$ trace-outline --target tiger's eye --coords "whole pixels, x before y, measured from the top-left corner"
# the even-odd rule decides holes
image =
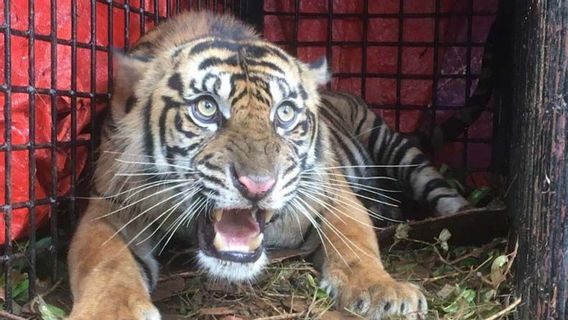
[[[276,115],[278,122],[282,125],[280,126],[286,127],[288,126],[295,120],[296,116],[296,111],[291,104],[287,103],[282,103],[276,110]]]
[[[200,119],[205,120],[210,120],[214,119],[218,111],[218,106],[216,102],[212,99],[210,98],[203,98],[196,102],[195,106],[194,111]]]

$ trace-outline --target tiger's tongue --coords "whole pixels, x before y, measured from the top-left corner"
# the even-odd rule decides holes
[[[216,233],[214,245],[218,251],[241,251],[245,252],[250,251],[254,251],[260,244],[261,238],[260,227],[256,219],[251,214],[250,210],[234,209],[230,210],[224,210],[220,219],[214,223],[214,229]]]

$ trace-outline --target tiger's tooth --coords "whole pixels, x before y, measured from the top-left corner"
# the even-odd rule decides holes
[[[213,243],[214,247],[219,251],[223,251],[225,246],[223,238],[219,233],[216,233]]]
[[[263,238],[263,233],[259,233],[257,236],[249,240],[247,245],[248,245],[249,252],[250,251],[254,251],[261,245]]]
[[[270,222],[271,218],[272,220],[273,215],[273,211],[269,210],[267,210],[264,212],[265,216],[265,222]]]
[[[219,222],[222,218],[223,214],[223,210],[215,210],[213,213],[213,217],[215,222]]]

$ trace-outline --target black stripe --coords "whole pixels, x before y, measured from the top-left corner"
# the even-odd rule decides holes
[[[194,138],[199,135],[198,134],[191,131],[184,130],[183,125],[183,121],[180,115],[180,112],[178,111],[175,116],[175,121],[174,119],[176,129],[181,132],[188,138]]]
[[[440,188],[449,188],[449,186],[446,181],[446,180],[440,178],[436,178],[431,180],[425,185],[425,186],[422,193],[422,199],[427,199],[428,194],[429,194],[434,190]]]
[[[285,176],[289,174],[290,174],[291,171],[295,168],[296,168],[296,163],[293,163],[293,164],[286,168],[283,172],[283,176]]]
[[[176,72],[168,79],[168,86],[179,93],[180,96],[183,96],[183,91],[184,87],[182,79],[180,74]]]
[[[282,186],[281,190],[285,190],[289,187],[294,183],[298,181],[299,180],[299,176],[294,176],[296,177],[293,177],[287,182]]]
[[[128,114],[132,109],[134,105],[137,101],[136,97],[134,96],[129,96],[125,104],[125,113],[127,113]]]
[[[143,133],[144,134],[144,138],[145,154],[151,156],[148,160],[150,162],[154,162],[154,152],[153,137],[151,125],[150,126],[151,121],[152,101],[153,97],[151,94],[145,106],[144,121],[144,125],[145,129]]]
[[[368,148],[371,152],[375,153],[375,147],[376,141],[380,132],[380,130],[382,126],[382,122],[378,116],[374,121],[372,126],[373,130],[371,132],[368,143]],[[378,159],[379,158],[375,159],[377,161]]]
[[[283,75],[285,75],[284,71],[274,63],[265,61],[261,61],[247,60],[246,62],[248,66],[258,66],[270,69],[273,71],[280,73]]]
[[[178,154],[184,157],[188,156],[188,152],[187,148],[183,148],[176,146],[166,146],[167,157],[168,157],[167,161],[169,164],[173,164],[173,158],[175,158],[175,155]]]
[[[318,135],[315,138],[315,142],[314,151],[316,160],[322,160],[323,154],[323,143],[321,138],[318,133]]]
[[[215,57],[213,57],[205,59],[199,64],[198,69],[200,70],[204,70],[211,67],[221,65],[238,66],[238,60],[237,56],[232,56],[226,59],[222,59]]]
[[[200,163],[203,163],[208,161],[214,157],[214,155],[215,154],[211,153],[209,154],[208,154],[204,156],[203,157],[200,161]]]
[[[208,91],[207,84],[207,82],[211,79],[215,79],[213,86],[213,91],[216,95],[217,94],[219,89],[220,89],[221,83],[221,81],[217,75],[210,73],[208,73],[203,79],[201,82],[202,84],[201,86],[203,91]]]
[[[411,167],[412,171],[410,171],[417,174],[419,173],[424,169],[430,166],[430,163],[424,154],[420,153],[418,153],[411,161],[409,164],[417,167]],[[405,177],[408,179],[411,177]]]
[[[222,180],[214,176],[212,176],[202,173],[203,178],[207,179],[207,181],[220,186],[223,187],[227,184]]]
[[[211,40],[202,42],[193,46],[189,53],[190,56],[199,54],[205,51],[213,49],[220,49],[229,51],[237,53],[241,45],[237,43],[229,41],[226,41],[215,39]]]
[[[356,164],[360,162],[356,160],[352,150],[347,146],[346,141],[351,142],[351,145],[356,149],[356,153],[361,156],[367,159],[367,152],[361,144],[355,138],[349,137],[345,135],[345,129],[337,120],[333,119],[331,113],[330,115],[329,110],[321,109],[319,110],[325,118],[329,120],[330,126],[335,127],[330,129],[331,135],[336,138],[337,142],[341,145],[344,150],[349,152],[351,164]],[[339,136],[339,132],[341,132],[343,136]]]
[[[209,162],[203,162],[203,165],[208,169],[214,171],[222,172],[224,171],[222,167],[215,165]]]
[[[201,193],[205,195],[211,194],[211,195],[215,196],[219,196],[219,191],[216,189],[212,189],[204,185],[201,185],[202,190]]]
[[[397,165],[402,164],[402,160],[412,146],[409,141],[408,141],[401,138],[395,141],[396,144],[392,147],[398,146],[393,152],[391,156],[392,161],[389,162],[395,165]]]
[[[144,259],[143,259],[133,252],[132,252],[141,272],[145,275],[149,283],[147,284],[150,291],[154,290],[157,283],[157,279],[154,279],[152,274],[151,269],[145,262]]]

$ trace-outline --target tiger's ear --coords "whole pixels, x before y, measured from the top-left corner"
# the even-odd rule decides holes
[[[331,75],[328,66],[327,60],[325,55],[314,62],[310,63],[308,66],[313,78],[316,82],[318,86],[322,86],[326,84],[330,81]]]
[[[149,59],[145,57],[126,55],[122,53],[116,52],[114,54],[114,91],[126,96],[132,96],[137,83],[142,79],[147,67]]]

